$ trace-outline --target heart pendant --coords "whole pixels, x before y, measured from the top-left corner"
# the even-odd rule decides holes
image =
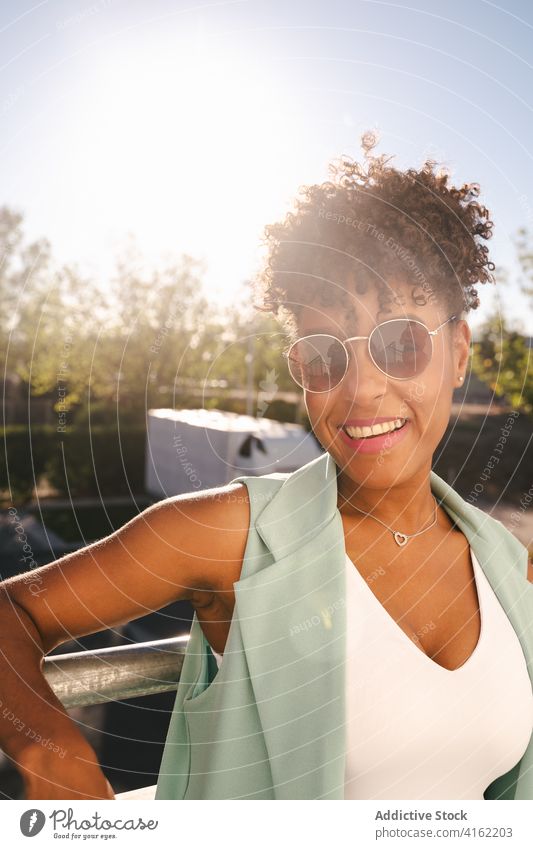
[[[394,538],[396,542],[399,546],[404,546],[408,540],[408,538],[406,535],[399,532],[394,532]]]

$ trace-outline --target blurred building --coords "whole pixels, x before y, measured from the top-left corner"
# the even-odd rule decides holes
[[[164,497],[223,485],[240,475],[263,475],[275,472],[291,472],[319,456],[324,451],[313,434],[300,425],[217,410],[195,409],[156,409],[148,411],[147,442],[145,468],[145,490],[154,497]]]

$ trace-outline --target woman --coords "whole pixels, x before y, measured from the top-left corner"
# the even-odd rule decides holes
[[[527,551],[502,525],[467,503],[431,470],[432,456],[448,424],[453,390],[465,381],[471,334],[463,315],[479,304],[474,284],[490,281],[493,268],[481,240],[490,237],[489,211],[477,203],[478,186],[451,187],[430,161],[420,170],[399,171],[371,153],[376,140],[366,136],[364,165],[342,159],[326,184],[308,187],[284,221],[266,229],[268,256],[260,281],[265,285],[262,308],[281,313],[290,335],[286,353],[290,373],[302,388],[311,425],[326,453],[294,474],[238,478],[226,487],[160,501],[105,539],[34,572],[41,592],[33,597],[19,577],[5,582],[0,623],[5,657],[0,675],[3,701],[14,705],[23,722],[67,748],[63,760],[24,739],[11,723],[2,720],[0,743],[20,767],[28,798],[113,798],[93,753],[45,682],[40,669],[42,655],[69,638],[120,624],[181,597],[191,600],[195,614],[160,771],[156,798],[533,798],[533,638],[527,628],[533,614],[533,590],[527,579]]]

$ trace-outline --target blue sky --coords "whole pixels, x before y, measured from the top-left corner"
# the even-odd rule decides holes
[[[428,154],[448,165],[455,181],[478,181],[496,226],[491,248],[494,262],[511,270],[511,283],[498,288],[507,316],[532,335],[533,311],[518,289],[513,238],[518,226],[533,226],[532,108],[533,104],[533,8],[525,2],[377,2],[373,0],[294,2],[239,0],[232,2],[169,2],[165,0],[31,1],[3,2],[0,7],[0,202],[24,211],[30,236],[47,235],[59,260],[75,262],[104,278],[116,251],[132,233],[150,261],[183,251],[205,260],[206,279],[216,298],[232,297],[257,265],[261,227],[283,214],[300,184],[327,179],[327,161],[343,152],[358,157],[360,132],[369,127],[380,131],[380,151],[395,154],[398,166],[419,165]],[[480,287],[482,307],[470,316],[473,328],[497,305],[498,287]]]

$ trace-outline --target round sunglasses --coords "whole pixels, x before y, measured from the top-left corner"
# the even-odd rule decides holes
[[[456,319],[458,315],[453,315],[431,332],[421,320],[407,318],[389,319],[375,326],[369,336],[354,336],[342,341],[333,335],[324,333],[311,334],[295,340],[283,354],[287,360],[290,373],[295,382],[306,391],[318,393],[330,391],[339,385],[347,372],[350,354],[346,346],[347,341],[367,340],[369,354],[375,366],[387,376],[397,380],[408,380],[420,374],[430,362],[433,352],[433,337],[449,322]]]

